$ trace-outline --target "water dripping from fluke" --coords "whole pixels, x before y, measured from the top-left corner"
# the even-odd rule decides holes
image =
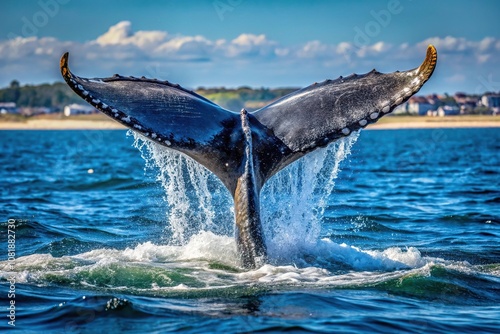
[[[302,262],[303,258],[314,254],[320,240],[322,219],[329,197],[332,193],[341,163],[351,152],[352,147],[359,137],[359,132],[354,132],[350,136],[337,141],[324,148],[314,151],[283,169],[270,179],[262,189],[260,198],[263,229],[269,255],[268,261],[272,264],[279,265]],[[134,132],[128,131],[135,138],[133,146],[139,149],[144,160],[146,173],[153,173],[163,190],[166,208],[165,224],[171,236],[167,244],[176,245],[186,245],[194,238],[205,232],[211,232],[217,235],[234,236],[234,210],[231,195],[217,177],[200,164],[183,154],[155,143]]]

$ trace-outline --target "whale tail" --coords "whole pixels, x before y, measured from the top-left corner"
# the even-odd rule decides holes
[[[436,49],[430,44],[424,62],[417,68],[408,71],[383,74],[374,70],[366,74],[349,76],[314,84],[290,94],[261,109],[251,113],[244,110],[238,113],[227,110],[199,95],[176,84],[154,79],[116,76],[105,78],[81,78],[71,73],[68,66],[68,52],[62,56],[60,66],[62,75],[67,83],[77,94],[94,107],[120,123],[157,143],[185,154],[204,166],[220,178],[234,198],[237,243],[244,267],[256,267],[266,259],[266,249],[260,224],[259,195],[261,188],[268,179],[289,164],[310,152],[375,122],[415,94],[430,77],[435,69],[437,58]]]

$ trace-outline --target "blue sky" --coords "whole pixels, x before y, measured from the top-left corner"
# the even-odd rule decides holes
[[[363,73],[375,68],[384,73],[418,67],[424,56],[426,47],[431,42],[438,48],[438,67],[434,76],[421,92],[425,94],[463,91],[474,93],[500,90],[500,1],[435,1],[420,0],[344,1],[265,1],[255,0],[143,1],[2,0],[0,15],[0,87],[7,86],[11,80],[18,79],[22,84],[60,81],[58,59],[63,52],[69,51],[71,70],[84,77],[100,77],[115,74],[154,77],[179,83],[190,88],[221,86],[235,87],[245,85],[260,87],[305,86],[315,82],[352,73]]]

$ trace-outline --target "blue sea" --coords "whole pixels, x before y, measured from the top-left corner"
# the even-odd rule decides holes
[[[250,332],[329,333],[500,333],[500,129],[364,130],[307,156],[275,175],[263,189],[261,202],[269,263],[254,271],[240,268],[234,239],[232,199],[220,182],[202,167],[184,157],[121,130],[43,131],[0,131],[1,226],[0,259],[0,332],[12,328],[24,333],[246,333]]]

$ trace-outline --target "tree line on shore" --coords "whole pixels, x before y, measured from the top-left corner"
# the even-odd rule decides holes
[[[78,96],[64,82],[59,82],[51,84],[29,85],[21,86],[17,80],[13,80],[7,88],[0,89],[0,103],[7,102],[14,102],[18,108],[39,108],[41,107],[49,109],[53,112],[57,112],[63,110],[64,106],[74,103],[81,104],[85,102]],[[257,109],[276,99],[277,99],[294,91],[298,88],[277,88],[273,89],[267,88],[252,88],[244,86],[234,89],[219,87],[221,88],[207,88],[201,87],[195,90],[199,94],[230,110],[239,111],[244,108],[250,111]]]
[[[13,80],[8,87],[0,89],[0,103],[6,103],[15,104],[15,111],[6,111],[10,113],[18,113],[28,116],[43,113],[61,112],[65,106],[72,104],[82,104],[86,103],[63,82],[58,82],[51,84],[27,85],[21,86],[17,80]],[[246,86],[232,89],[223,87],[211,88],[199,87],[194,91],[226,109],[238,112],[243,108],[249,111],[254,111],[298,89],[299,88],[253,88]],[[418,109],[426,108],[436,110],[441,106],[455,108],[459,114],[492,114],[498,114],[500,93],[484,93],[482,102],[481,95],[470,95],[463,93],[457,93],[453,96],[446,95],[440,96],[435,94],[427,96],[415,96],[410,99],[408,105],[394,113],[411,113],[410,110],[402,110],[419,104]]]

